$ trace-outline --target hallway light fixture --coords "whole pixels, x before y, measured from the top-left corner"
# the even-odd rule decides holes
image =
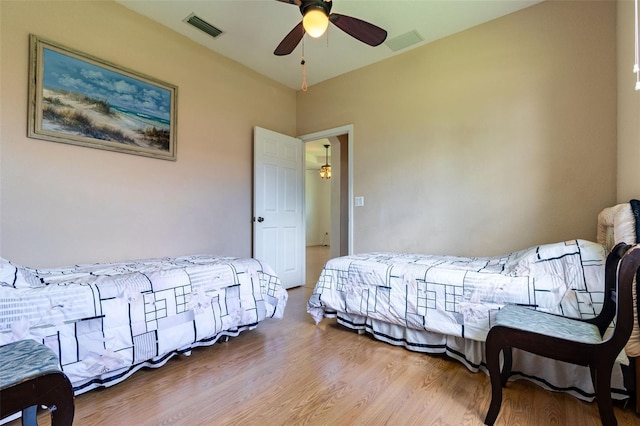
[[[330,179],[331,177],[331,167],[328,163],[328,150],[330,146],[329,144],[325,144],[324,146],[326,151],[325,160],[325,165],[322,166],[319,171],[320,173],[320,177],[323,179]]]

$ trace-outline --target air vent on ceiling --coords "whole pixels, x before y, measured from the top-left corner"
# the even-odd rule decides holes
[[[414,30],[403,34],[391,39],[387,39],[385,43],[391,50],[395,52],[406,48],[412,45],[422,42],[425,39],[416,31]]]
[[[183,21],[195,27],[211,36],[215,38],[223,34],[223,31],[210,24],[204,20],[192,13]]]

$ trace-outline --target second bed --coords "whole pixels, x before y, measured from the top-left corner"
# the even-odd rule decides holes
[[[415,351],[447,355],[461,362],[471,371],[486,370],[484,343],[495,313],[506,304],[517,304],[552,313],[578,318],[591,318],[599,312],[603,301],[604,267],[609,245],[619,242],[612,234],[614,216],[604,212],[599,215],[599,242],[576,240],[537,246],[501,256],[489,257],[464,257],[387,253],[371,253],[341,257],[329,260],[323,268],[307,305],[307,310],[318,324],[323,318],[336,318],[339,324],[358,331],[369,333],[376,339]],[[589,368],[564,363],[515,350],[511,380],[527,379],[551,390],[566,392],[586,401],[595,398]],[[630,362],[625,353],[621,353],[612,373],[612,398],[626,399],[631,394],[625,385],[623,370]]]

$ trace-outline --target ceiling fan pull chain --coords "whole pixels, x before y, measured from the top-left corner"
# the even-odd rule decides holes
[[[329,45],[329,32],[327,28],[326,35],[326,46],[328,49]]]
[[[305,51],[305,50],[304,37],[302,40],[302,53],[301,57],[302,75],[302,81],[301,90],[305,93],[308,89],[307,81],[306,76],[306,63],[304,55]]]
[[[306,77],[306,62],[304,58],[304,56],[303,55],[301,59],[302,71],[302,84],[301,89],[304,93],[305,92],[309,89],[308,88]]]

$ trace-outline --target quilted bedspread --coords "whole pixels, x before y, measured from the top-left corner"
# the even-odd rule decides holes
[[[518,304],[549,312],[577,318],[591,318],[600,311],[603,299],[605,252],[603,245],[583,240],[573,240],[566,242],[542,245],[496,257],[464,257],[387,253],[371,253],[341,257],[329,260],[324,267],[307,305],[307,310],[318,324],[324,317],[334,317],[338,313],[353,314],[413,329],[424,330],[481,341],[485,340],[495,312],[506,304]]]
[[[211,344],[223,336],[234,336],[243,330],[253,328],[267,317],[282,318],[288,294],[270,267],[254,259],[199,255],[173,258],[151,259],[119,263],[79,265],[66,268],[40,269],[18,267],[3,259],[0,263],[0,345],[13,341],[30,338],[45,344],[59,356],[62,368],[71,381],[77,394],[99,386],[107,386],[121,381],[143,366],[160,366],[176,353],[188,354],[192,347]]]

